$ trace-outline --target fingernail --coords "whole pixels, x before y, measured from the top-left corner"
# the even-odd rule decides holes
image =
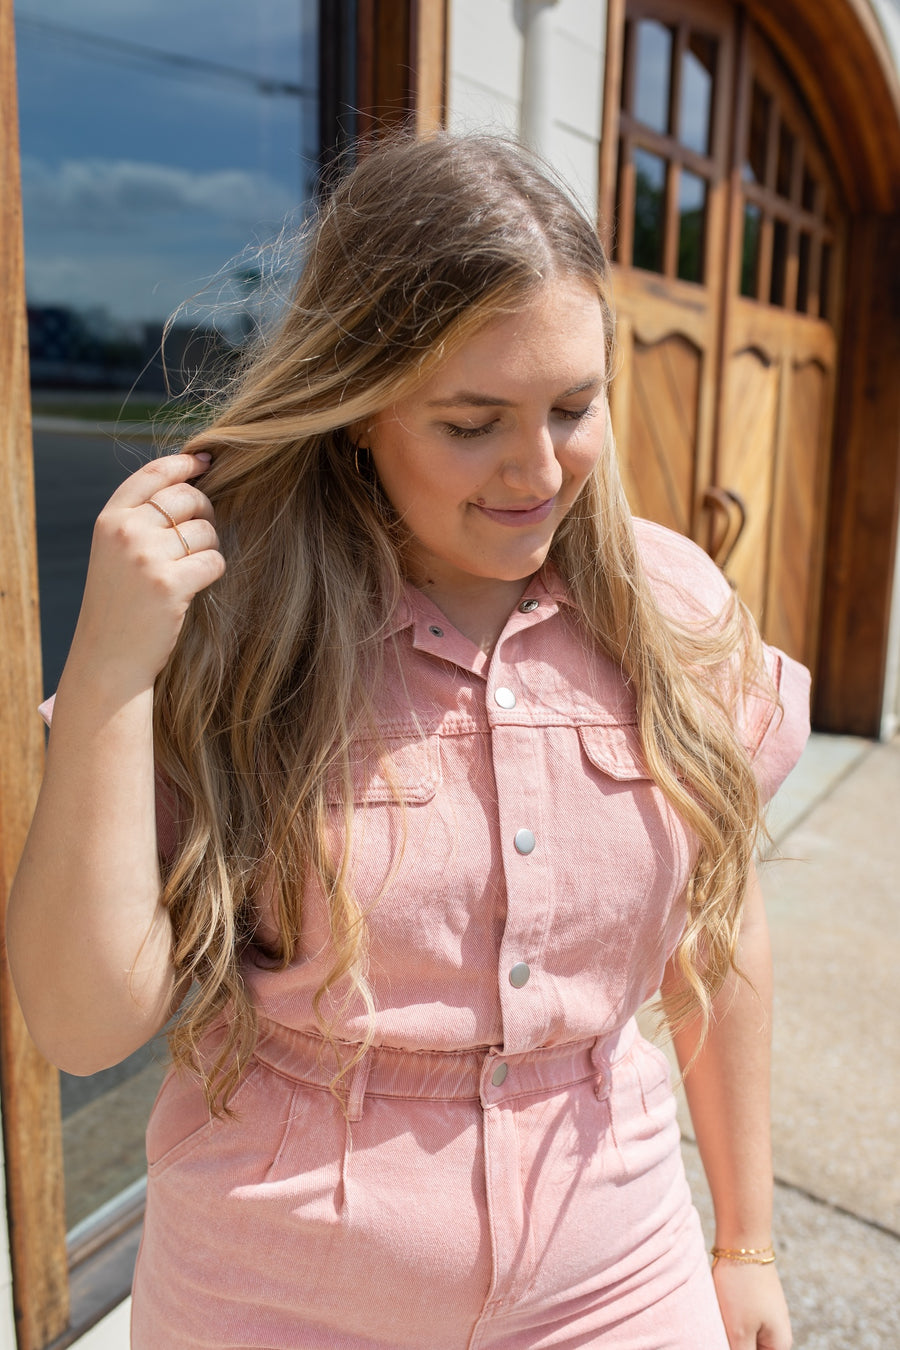
[[[199,452],[195,452],[195,458],[203,461],[208,464],[212,462],[212,457],[211,453],[204,451]]]

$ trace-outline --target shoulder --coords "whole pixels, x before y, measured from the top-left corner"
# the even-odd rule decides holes
[[[751,625],[752,638],[726,658],[726,666],[736,677],[741,692],[735,712],[735,730],[753,764],[763,801],[769,799],[799,758],[809,733],[810,672],[784,652],[760,641],[747,612],[745,621]],[[702,638],[706,632],[713,640],[726,632],[728,620],[734,613],[736,597],[728,580],[708,555],[689,539],[652,522],[635,519],[634,528],[643,569],[661,613],[678,626],[692,629]]]
[[[733,594],[730,584],[721,571],[704,550],[688,538],[656,523],[635,517],[633,523],[640,561],[658,605],[666,616],[678,623],[704,627],[718,619],[733,606]]]

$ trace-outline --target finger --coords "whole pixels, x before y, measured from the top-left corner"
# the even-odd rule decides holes
[[[163,511],[177,524],[194,519],[204,519],[211,522],[214,520],[214,511],[211,502],[201,491],[189,483],[183,482],[155,492],[146,504],[159,512]]]
[[[162,490],[177,484],[183,483],[205,471],[209,466],[208,461],[196,455],[183,453],[165,456],[150,461],[128,477],[117,489],[110,499],[110,505],[134,507],[145,502]]]
[[[221,578],[226,569],[226,563],[222,554],[215,549],[207,549],[184,557],[177,570],[173,570],[172,576],[178,578],[179,588],[188,599]]]
[[[199,518],[184,522],[174,528],[169,527],[166,545],[167,555],[174,561],[209,550],[218,550],[219,542],[215,529],[209,521]]]

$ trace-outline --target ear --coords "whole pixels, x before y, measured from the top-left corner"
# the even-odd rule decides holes
[[[370,446],[369,435],[371,431],[371,426],[366,419],[360,419],[359,421],[349,424],[346,429],[351,442],[357,450],[369,450]]]

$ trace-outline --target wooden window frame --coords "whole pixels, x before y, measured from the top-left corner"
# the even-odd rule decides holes
[[[0,296],[0,385],[4,394],[0,416],[0,847],[0,881],[3,901],[0,930],[2,944],[6,899],[26,835],[43,768],[44,736],[36,708],[42,697],[33,468],[19,156],[13,0],[0,0],[0,170],[4,189],[0,201],[0,256],[3,262]],[[139,1189],[128,1192],[101,1232],[84,1232],[78,1251],[68,1250],[66,1235],[59,1076],[31,1043],[12,986],[4,948],[0,971],[0,1076],[17,1350],[61,1350],[75,1341],[126,1295],[144,1211]],[[376,136],[385,126],[411,125],[420,135],[445,123],[448,0],[356,0],[355,14],[358,132]],[[342,59],[339,33],[336,46],[319,57],[338,68]],[[321,0],[333,11],[342,0]]]
[[[684,285],[709,287],[716,261],[713,241],[717,238],[715,192],[727,175],[728,133],[731,113],[729,92],[721,72],[732,61],[730,27],[721,20],[712,22],[708,13],[686,0],[622,0],[609,0],[608,44],[618,55],[618,78],[608,60],[604,104],[604,134],[601,146],[600,206],[601,238],[619,266],[631,266],[618,260],[632,257],[636,174],[632,158],[633,149],[642,149],[663,159],[665,166],[663,253],[660,275]],[[664,24],[673,31],[673,48],[670,72],[668,116],[669,133],[654,131],[625,110],[634,107],[636,54],[634,42],[626,43],[626,22],[635,23],[647,18]],[[679,141],[682,61],[690,31],[704,32],[718,43],[717,67],[710,110],[711,136],[708,153],[703,155]],[[706,220],[704,232],[701,281],[687,281],[677,277],[678,263],[681,173],[687,171],[706,184]],[[617,208],[619,208],[618,236],[612,248]],[[622,185],[616,201],[616,180]],[[607,128],[615,128],[615,135],[607,134]],[[618,165],[625,160],[619,177]]]
[[[843,342],[837,383],[829,513],[814,725],[830,731],[877,737],[881,728],[892,590],[900,526],[900,392],[895,375],[900,359],[900,318],[883,278],[896,274],[900,252],[900,80],[884,34],[869,0],[736,0],[733,6],[755,25],[784,62],[827,148],[850,218],[842,258],[833,257],[828,316],[841,327]],[[608,0],[606,54],[600,169],[599,229],[608,253],[612,254],[626,0]]]

